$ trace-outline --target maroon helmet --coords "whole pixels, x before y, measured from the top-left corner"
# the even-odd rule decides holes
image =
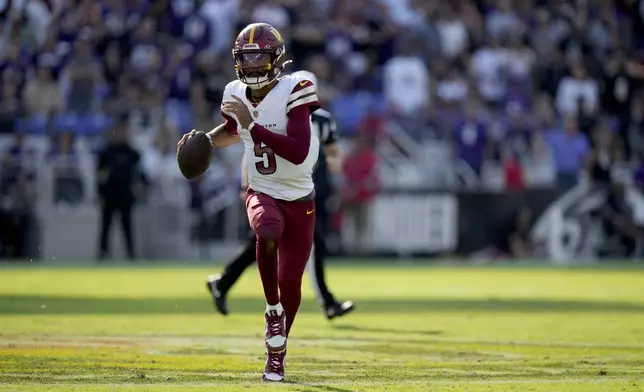
[[[280,33],[273,27],[266,23],[253,23],[244,28],[238,35],[232,52],[235,63],[235,68],[238,79],[253,89],[257,89],[265,87],[275,80],[280,74],[285,64],[283,57],[285,51],[285,47],[283,39]]]

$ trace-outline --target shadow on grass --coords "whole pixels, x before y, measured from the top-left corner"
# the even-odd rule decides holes
[[[323,385],[319,385],[306,383],[294,382],[288,382],[287,380],[286,384],[301,387],[307,389],[301,389],[298,391],[305,392],[355,392],[349,389],[345,389]]]
[[[360,332],[377,333],[385,333],[398,334],[402,333],[409,334],[435,335],[440,335],[444,332],[433,330],[412,330],[404,329],[382,328],[378,328],[364,327],[353,325],[345,325],[333,324],[331,328],[342,331]]]
[[[303,389],[300,391],[305,392],[354,392],[354,390],[346,389],[339,388],[335,387],[320,385],[306,384],[298,383],[294,383],[290,385],[295,385],[308,388],[310,389]]]
[[[420,298],[397,298],[393,299],[360,299],[358,303],[360,313],[393,313],[430,311],[445,312],[526,312],[530,313],[551,312],[560,313],[583,312],[631,312],[644,313],[644,305],[624,302],[551,300],[543,299],[496,299],[484,298],[478,299]],[[0,295],[0,314],[209,314],[214,312],[210,299],[206,296],[199,298],[102,298],[77,297]],[[263,312],[264,304],[262,299],[257,297],[240,297],[229,300],[230,310],[236,314]],[[305,300],[300,309],[300,313],[320,313],[319,308],[314,301]]]

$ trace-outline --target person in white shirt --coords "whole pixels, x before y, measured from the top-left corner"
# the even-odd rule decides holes
[[[599,86],[597,82],[588,76],[584,66],[578,63],[572,66],[571,76],[563,78],[558,87],[555,101],[556,107],[561,115],[576,115],[580,114],[579,110],[581,109],[583,114],[590,116],[594,114],[598,109],[599,97]]]
[[[429,80],[429,73],[426,65],[421,58],[411,55],[407,48],[407,44],[404,42],[399,45],[399,54],[386,63],[384,69],[384,92],[388,104],[392,106],[395,110],[404,115],[413,113],[428,105],[430,97]]]
[[[507,83],[505,70],[507,69],[507,50],[501,47],[497,39],[491,37],[490,44],[475,51],[470,61],[470,74],[474,78],[477,89],[482,99],[488,103],[493,103],[502,101],[505,97],[507,93]]]

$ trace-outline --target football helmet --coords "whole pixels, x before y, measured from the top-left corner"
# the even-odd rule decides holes
[[[245,27],[237,36],[232,52],[235,64],[235,68],[238,79],[252,89],[259,89],[265,87],[278,78],[287,62],[284,61],[285,47],[284,41],[278,30],[266,23],[254,23]]]

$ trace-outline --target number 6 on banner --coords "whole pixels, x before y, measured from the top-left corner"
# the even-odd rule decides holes
[[[263,145],[263,143],[258,143],[254,145],[254,152],[256,158],[261,158],[262,160],[255,163],[256,170],[263,175],[269,175],[275,173],[277,168],[276,159],[274,152],[267,146]]]

